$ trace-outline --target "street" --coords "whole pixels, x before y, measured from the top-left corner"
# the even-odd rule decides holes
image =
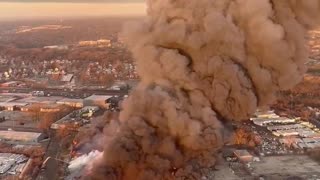
[[[102,95],[119,96],[123,96],[128,94],[128,90],[117,90],[97,89],[74,89],[72,90],[68,89],[48,88],[28,88],[8,87],[0,87],[0,92],[5,93],[30,93],[34,91],[42,91],[46,94],[44,95],[57,96],[61,96],[79,98],[87,97],[94,94],[97,95]]]

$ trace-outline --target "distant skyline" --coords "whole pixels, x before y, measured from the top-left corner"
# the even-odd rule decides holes
[[[144,16],[146,13],[146,5],[142,2],[138,3],[139,0],[118,0],[116,4],[114,1],[116,0],[90,0],[90,4],[87,0],[54,0],[57,2],[50,2],[53,0],[47,0],[39,2],[34,2],[39,0],[27,0],[28,2],[18,2],[18,0],[14,0],[17,2],[2,2],[5,0],[0,0],[0,20],[28,19],[51,18],[57,18],[80,17],[89,17],[112,16]]]

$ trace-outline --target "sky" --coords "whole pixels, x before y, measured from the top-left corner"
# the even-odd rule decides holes
[[[10,0],[10,2],[7,0],[0,0],[0,20],[24,19],[41,18],[53,17],[57,18],[87,16],[141,16],[145,15],[146,9],[145,3],[140,0]]]

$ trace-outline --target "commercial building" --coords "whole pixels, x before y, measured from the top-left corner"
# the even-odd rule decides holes
[[[40,112],[45,112],[49,113],[54,112],[59,112],[61,109],[61,105],[57,104],[52,104],[40,103],[36,103],[34,104],[30,104],[21,108],[20,111],[25,112],[29,112],[33,110],[31,109],[37,108],[38,110],[38,107]]]
[[[44,112],[49,113],[57,112],[61,111],[61,105],[57,104],[49,104],[45,105],[46,106],[40,108],[40,112]]]
[[[44,139],[44,134],[40,133],[30,132],[10,131],[0,131],[0,140],[5,141],[9,141],[15,143],[13,142],[30,143],[37,143],[42,140]]]

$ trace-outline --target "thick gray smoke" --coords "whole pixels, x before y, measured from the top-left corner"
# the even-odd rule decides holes
[[[114,122],[106,126],[106,146],[102,163],[96,166],[93,173],[88,179],[148,180],[153,179],[201,179],[196,169],[210,167],[215,165],[219,151],[227,137],[223,137],[224,125],[227,121],[238,121],[247,119],[259,107],[268,105],[273,101],[275,92],[291,88],[300,81],[305,70],[304,63],[308,56],[304,37],[307,29],[317,24],[320,19],[320,0],[148,0],[148,19],[141,23],[128,25],[125,29],[124,36],[127,44],[135,58],[141,78],[141,83],[124,103],[119,122]]]

